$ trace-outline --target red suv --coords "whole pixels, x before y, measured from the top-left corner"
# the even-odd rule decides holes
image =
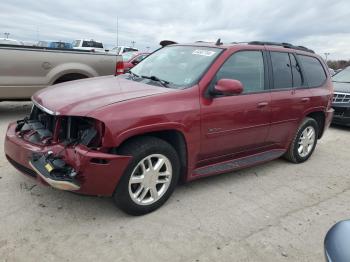
[[[331,108],[333,89],[328,70],[322,59],[307,48],[284,44],[261,42],[223,45],[219,42],[215,43],[176,44],[167,46],[150,55],[136,66],[127,74],[88,79],[59,84],[40,91],[31,98],[34,104],[30,116],[9,125],[5,142],[5,152],[8,159],[19,171],[45,184],[60,189],[91,195],[112,196],[119,207],[130,214],[138,215],[150,212],[161,206],[170,196],[179,180],[186,181],[217,174],[229,172],[275,159],[282,156],[295,163],[305,162],[314,151],[317,142],[331,122],[333,112]]]

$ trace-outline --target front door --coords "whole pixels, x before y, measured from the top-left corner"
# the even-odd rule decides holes
[[[264,146],[269,129],[271,113],[270,107],[271,99],[266,82],[266,70],[263,52],[251,50],[237,52],[230,56],[220,68],[212,82],[214,84],[221,79],[235,79],[240,81],[243,85],[244,89],[242,94],[233,96],[215,96],[208,98],[202,98],[201,103],[201,149],[200,160],[207,160],[214,158],[246,151]]]

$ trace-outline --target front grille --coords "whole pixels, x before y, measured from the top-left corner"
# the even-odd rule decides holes
[[[38,175],[33,170],[26,167],[18,163],[12,159],[7,155],[6,156],[7,158],[10,163],[17,169],[21,172],[22,172],[32,177],[36,177]]]
[[[339,117],[350,117],[350,108],[342,107],[334,107],[334,116]]]
[[[334,93],[333,99],[333,103],[350,103],[350,94],[342,93]]]

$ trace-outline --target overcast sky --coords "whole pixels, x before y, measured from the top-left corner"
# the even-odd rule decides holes
[[[25,1],[13,0],[0,0],[0,25],[2,37],[4,32],[10,32],[10,38],[28,41],[47,40],[65,40],[70,41],[81,38],[101,40],[109,47],[117,45],[116,23],[118,15],[119,21],[119,45],[131,45],[131,41],[136,41],[135,46],[144,51],[148,45],[151,49],[157,48],[160,40],[167,39],[183,42],[190,42],[198,40],[215,40],[220,37],[224,42],[259,40],[271,41],[290,42],[297,45],[304,45],[315,50],[318,54],[330,53],[329,59],[350,59],[350,0],[331,1],[327,0],[295,0],[291,1],[267,0],[189,0],[185,1],[175,0],[101,0],[97,1],[57,0],[29,0]]]

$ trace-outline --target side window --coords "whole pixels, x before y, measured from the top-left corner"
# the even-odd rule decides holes
[[[273,69],[274,87],[275,89],[292,88],[293,84],[293,83],[290,58],[288,53],[280,52],[270,52],[271,56],[272,68]]]
[[[302,87],[304,84],[303,78],[302,76],[300,67],[294,55],[292,54],[290,54],[290,57],[292,69],[293,85],[293,87]]]
[[[308,56],[300,55],[298,55],[298,58],[301,63],[306,79],[308,83],[309,87],[317,87],[322,85],[327,78],[326,74],[320,62],[317,58]]]
[[[242,83],[244,88],[243,93],[249,93],[263,91],[264,89],[264,68],[263,55],[261,51],[242,51],[234,54],[225,62],[217,73],[216,77],[216,81],[223,79],[233,79],[238,80]]]
[[[147,55],[141,55],[137,57],[134,59],[134,62],[138,63],[142,61],[146,56],[147,58]]]

